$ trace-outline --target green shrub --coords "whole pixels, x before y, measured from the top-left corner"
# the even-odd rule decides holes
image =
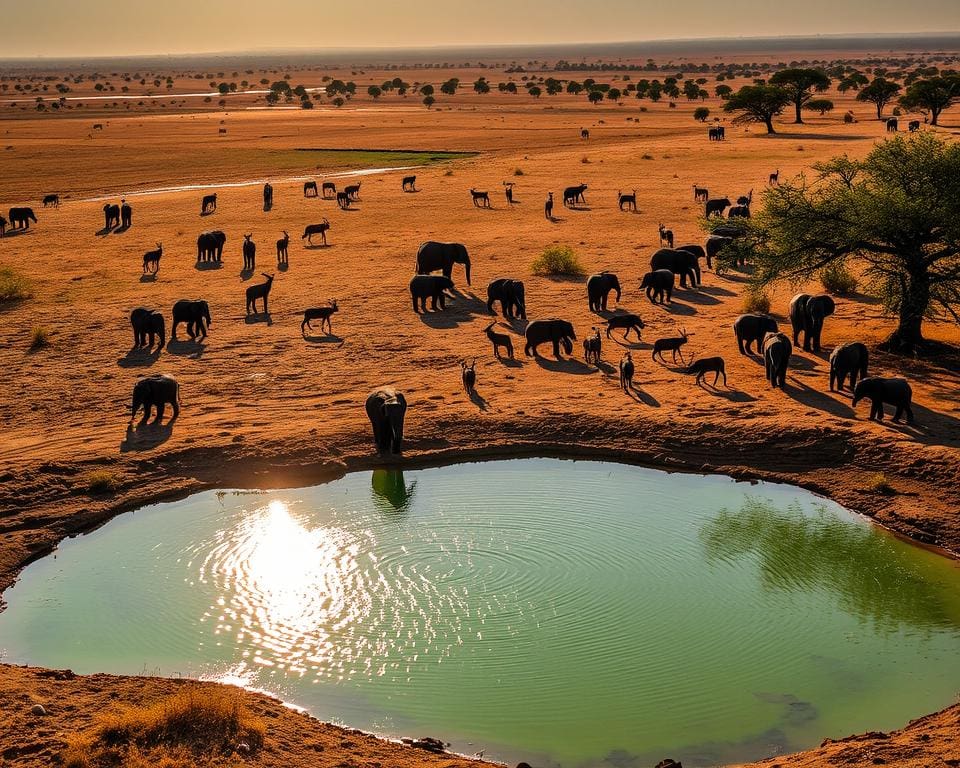
[[[840,296],[847,296],[856,293],[858,282],[855,276],[850,272],[841,264],[832,264],[823,268],[820,272],[820,279],[823,286],[828,292]]]
[[[883,473],[877,473],[871,477],[869,484],[870,490],[885,495],[895,495],[896,491],[888,481],[886,477]]]
[[[765,292],[754,290],[748,290],[743,299],[742,306],[742,310],[747,313],[758,313],[765,314],[769,313],[771,305],[770,298]]]
[[[585,274],[585,270],[571,247],[564,245],[553,245],[547,247],[532,264],[533,273],[538,275],[569,276],[581,276]]]
[[[117,476],[113,473],[103,470],[98,470],[87,475],[86,480],[87,484],[86,488],[89,495],[102,495],[115,493],[119,486]]]
[[[31,332],[31,350],[38,350],[49,346],[51,333],[47,327],[43,326],[35,326]]]
[[[22,275],[10,268],[6,267],[0,267],[0,303],[6,303],[19,301],[28,299],[33,297],[32,286],[30,281]]]

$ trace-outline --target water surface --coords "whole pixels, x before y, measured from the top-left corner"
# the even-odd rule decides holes
[[[609,463],[522,459],[423,470],[360,472],[315,488],[254,493],[210,492],[118,517],[93,534],[63,543],[56,555],[32,564],[5,597],[10,605],[0,616],[0,645],[7,661],[94,672],[179,674],[232,681],[269,691],[326,719],[388,735],[439,736],[464,753],[538,765],[643,767],[669,755],[692,767],[770,756],[862,730],[894,727],[952,702],[960,680],[960,573],[955,562],[898,540],[832,503],[783,485],[737,483],[725,477],[678,475]]]

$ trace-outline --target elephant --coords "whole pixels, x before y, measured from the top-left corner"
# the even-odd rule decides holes
[[[901,416],[905,411],[907,415],[907,423],[913,423],[912,400],[912,390],[906,379],[900,378],[867,377],[861,380],[854,389],[852,404],[855,408],[860,399],[869,399],[872,403],[871,407],[870,418],[879,421],[883,421],[883,407],[886,402],[896,407],[896,411],[892,421],[899,422]]]
[[[208,326],[212,324],[208,302],[203,300],[179,300],[174,304],[172,313],[173,319],[171,334],[172,339],[176,339],[177,326],[182,322],[187,324],[187,332],[191,340],[195,340],[199,336],[201,340],[206,338]]]
[[[725,246],[732,242],[733,238],[728,236],[716,235],[711,235],[706,242],[706,259],[708,268],[713,268],[713,260],[718,258],[720,253]]]
[[[604,271],[590,276],[587,282],[587,288],[589,308],[592,312],[606,311],[610,291],[616,291],[616,301],[619,302],[621,298],[621,286],[616,274]]]
[[[11,207],[8,212],[9,220],[10,224],[13,229],[28,229],[31,221],[37,224],[37,219],[32,208],[28,207]]]
[[[678,246],[675,250],[681,251],[685,251],[693,255],[696,260],[695,265],[695,269],[698,284],[702,282],[700,268],[700,259],[706,259],[706,253],[704,247],[697,244],[689,244],[687,245]]]
[[[103,207],[103,211],[105,220],[104,229],[109,230],[120,225],[120,206],[115,204],[105,204]]]
[[[173,419],[179,417],[180,407],[179,384],[175,378],[167,374],[157,374],[145,377],[137,381],[133,389],[132,406],[130,421],[132,423],[138,411],[142,406],[144,414],[140,424],[145,424],[149,419],[152,408],[156,407],[157,415],[154,423],[159,424],[163,417],[166,404],[171,404],[174,412]]]
[[[121,205],[120,210],[120,224],[122,229],[129,229],[132,225],[132,207],[124,200]]]
[[[487,291],[488,298],[487,305],[488,311],[494,312],[493,303],[500,300],[502,311],[505,317],[512,320],[515,316],[526,320],[525,295],[525,287],[523,281],[506,278],[500,278],[489,283]]]
[[[651,258],[650,265],[652,271],[668,269],[680,278],[680,286],[686,289],[688,276],[692,287],[696,287],[701,281],[701,273],[697,256],[685,249],[677,249],[661,248],[655,252]]]
[[[445,309],[446,291],[453,290],[454,286],[453,282],[449,277],[436,275],[415,275],[411,280],[409,286],[413,304],[414,312],[426,311],[426,300],[431,298],[431,311],[441,310]]]
[[[220,231],[207,231],[202,233],[198,236],[197,245],[197,262],[214,261],[218,262],[222,261],[222,255],[226,240],[226,236],[224,232]]]
[[[560,358],[560,345],[562,344],[567,355],[572,354],[573,348],[573,341],[577,338],[572,324],[565,320],[550,318],[531,322],[526,329],[525,335],[526,339],[525,354],[531,357],[536,356],[538,345],[548,342],[552,343],[554,356]]]
[[[751,345],[756,342],[759,353],[763,339],[767,333],[777,333],[779,330],[777,322],[773,319],[765,315],[755,314],[742,314],[734,322],[733,327],[736,336],[739,352],[743,354],[751,354]]]
[[[365,402],[365,409],[372,426],[375,444],[378,452],[398,454],[402,452],[402,446],[404,422],[407,405],[404,395],[392,388],[384,387],[369,394]]]
[[[8,224],[8,220],[0,214],[0,238],[4,237],[6,227]]]
[[[789,314],[793,330],[793,343],[797,344],[799,335],[802,330],[804,334],[803,347],[804,351],[820,352],[820,338],[825,318],[833,314],[836,306],[834,300],[829,296],[824,294],[813,296],[801,293],[795,296],[790,303]]]
[[[858,377],[862,379],[867,377],[868,363],[868,350],[864,344],[857,342],[852,342],[835,347],[830,356],[830,391],[834,391],[835,386],[842,391],[845,379],[849,374],[851,390],[855,389]]]
[[[671,303],[675,277],[674,273],[668,269],[659,269],[645,274],[640,285],[640,290],[645,290],[648,299],[653,303],[665,303]]]
[[[785,334],[778,332],[766,333],[763,342],[763,352],[766,377],[772,387],[784,389],[787,370],[792,352],[792,345],[789,339]]]
[[[705,205],[705,217],[709,219],[712,215],[716,214],[722,217],[726,208],[731,205],[731,201],[725,197],[726,198],[712,199],[708,200]]]
[[[152,349],[156,337],[159,336],[158,352],[165,346],[165,322],[162,313],[142,307],[138,307],[131,312],[130,319],[134,334],[134,348],[147,347]],[[149,335],[149,343],[146,341]]]
[[[454,263],[464,264],[467,285],[471,285],[471,262],[466,248],[463,244],[455,243],[444,243],[433,241],[427,241],[420,245],[416,259],[416,274],[423,275],[440,270],[445,277],[451,278]]]

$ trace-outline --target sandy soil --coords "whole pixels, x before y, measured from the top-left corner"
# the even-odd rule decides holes
[[[869,423],[865,403],[854,412],[847,394],[827,392],[827,355],[835,343],[857,339],[875,346],[891,329],[891,321],[867,294],[841,300],[824,333],[823,354],[795,353],[785,392],[767,388],[760,358],[738,356],[730,325],[740,312],[746,276],[705,274],[701,291],[677,290],[672,307],[654,307],[637,291],[663,220],[681,243],[702,242],[691,184],[731,197],[764,189],[769,172],[779,168],[783,179],[837,153],[863,154],[884,133],[868,107],[833,93],[835,117],[811,118],[805,127],[781,123],[777,137],[728,126],[728,142],[710,144],[689,103],[590,107],[583,99],[471,101],[453,109],[390,108],[116,117],[93,139],[88,118],[4,120],[3,207],[34,203],[40,222],[27,233],[0,240],[0,266],[13,266],[33,281],[35,298],[4,310],[0,366],[7,374],[0,406],[0,590],[10,585],[22,567],[68,537],[143,503],[208,488],[300,485],[376,464],[362,404],[368,390],[394,384],[408,395],[406,465],[523,454],[598,456],[674,469],[781,480],[818,491],[918,541],[960,552],[960,384],[956,359],[907,361],[874,352],[872,374],[906,374],[914,385],[914,426]],[[603,319],[588,312],[584,281],[535,277],[529,265],[545,245],[573,245],[588,271],[614,270],[625,288],[619,308],[640,313],[647,324],[642,343],[605,342],[600,369],[573,359],[523,358],[522,325],[506,326],[520,354],[513,363],[495,360],[482,330],[488,322],[484,287],[493,277],[512,276],[526,280],[529,318],[560,316],[573,321],[580,339]],[[262,212],[259,187],[219,189],[219,211],[201,219],[196,190],[132,198],[135,225],[127,232],[102,234],[101,204],[83,199],[149,187],[312,174],[318,179],[343,168],[287,165],[296,147],[468,150],[483,154],[418,170],[417,194],[400,193],[400,172],[365,176],[355,211],[302,197],[300,184],[276,182],[274,210]],[[870,764],[875,755],[896,765],[937,765],[933,749],[956,749],[957,711],[953,708],[894,735],[830,745],[815,753],[777,760],[777,765]],[[99,676],[60,681],[33,670],[0,667],[0,710],[20,716],[24,697],[60,695],[59,686],[90,708],[114,694],[122,699],[156,695],[174,682]],[[418,243],[431,238],[466,243],[473,257],[473,286],[455,270],[458,296],[445,313],[413,314],[407,289]],[[173,342],[157,357],[131,351],[130,309],[142,305],[165,311],[179,298],[208,299],[214,321],[205,344]],[[174,373],[182,384],[183,412],[173,426],[127,431],[130,391],[138,375]],[[679,327],[691,332],[690,353],[725,356],[730,387],[699,388],[676,367],[650,361],[650,341]],[[16,723],[0,733],[0,755],[11,764],[47,764],[63,731],[84,726],[67,714],[54,726],[16,743]],[[246,232],[258,243],[257,272],[276,273],[269,320],[245,318],[243,292],[261,278],[241,276],[240,244]],[[197,233],[216,227],[229,236],[221,270],[200,270],[194,265]],[[333,337],[301,337],[302,309],[336,297]],[[617,386],[616,363],[627,346],[635,350],[637,391],[630,397]],[[330,248],[307,248],[298,240],[304,224],[330,218]],[[406,765],[408,754],[379,746],[362,747],[363,764]],[[587,209],[567,211],[558,204],[562,187],[587,182]],[[477,356],[477,396],[467,398],[459,384],[459,361]],[[276,733],[276,763],[317,765]],[[165,250],[157,279],[142,278],[141,256],[161,241]],[[119,485],[115,495],[91,495],[86,488],[95,470],[110,474]],[[273,245],[284,229],[292,234],[289,270],[277,272]],[[638,213],[617,211],[616,191],[637,188]],[[927,336],[958,344],[957,325],[928,324]],[[783,322],[793,286],[772,291],[775,315]],[[490,189],[494,210],[472,208],[469,188]],[[31,331],[40,325],[52,331],[50,346],[31,352]],[[59,190],[67,200],[59,210],[39,208],[40,194]],[[545,221],[541,205],[549,189],[557,195],[557,222]],[[504,180],[514,181],[517,205],[508,209],[502,194]],[[880,495],[871,484],[881,472],[897,493]],[[845,126],[838,117],[852,107],[861,121]],[[948,111],[942,132],[957,131],[957,115]],[[220,119],[228,120],[228,137],[216,134]],[[579,140],[580,127],[591,128],[590,141]]]

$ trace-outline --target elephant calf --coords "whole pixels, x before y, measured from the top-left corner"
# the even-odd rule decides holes
[[[389,453],[400,454],[402,446],[404,422],[407,405],[404,395],[392,388],[381,388],[369,394],[365,402],[365,409],[373,430],[374,440],[377,450],[381,453]]]
[[[740,354],[751,354],[751,344],[756,343],[759,352],[764,337],[769,333],[777,333],[779,329],[776,321],[766,315],[754,314],[743,314],[736,319],[733,325]]]
[[[835,310],[835,303],[832,297],[824,294],[813,296],[801,293],[795,296],[791,301],[789,311],[793,332],[793,343],[798,345],[798,338],[801,331],[804,333],[803,350],[808,351],[820,352],[820,339],[825,318],[831,316]]]
[[[180,323],[186,323],[188,335],[192,341],[199,337],[202,341],[207,335],[207,327],[212,324],[208,302],[201,300],[179,300],[174,304],[172,312],[173,318],[171,336],[175,340],[177,329]]]
[[[452,291],[454,287],[453,281],[447,277],[435,275],[416,275],[411,280],[409,285],[414,312],[426,311],[426,302],[429,297],[431,301],[431,310],[435,311],[438,309],[445,310],[446,291]]]
[[[130,319],[134,335],[134,348],[140,348],[144,347],[153,348],[156,337],[160,337],[156,352],[159,352],[165,346],[165,322],[162,313],[142,307],[138,307],[131,312]]]
[[[157,414],[154,423],[159,424],[163,417],[166,404],[172,404],[174,420],[179,416],[181,402],[179,392],[179,384],[175,378],[167,374],[157,374],[145,377],[136,382],[133,390],[132,407],[130,422],[132,423],[138,411],[142,406],[144,414],[140,424],[145,424],[149,419],[152,408],[156,408]]]
[[[537,355],[537,347],[541,344],[548,342],[552,343],[554,356],[560,359],[560,348],[562,344],[567,355],[572,354],[573,348],[572,342],[576,337],[573,326],[569,321],[552,318],[541,320],[535,320],[528,325],[525,334],[526,341],[525,348],[525,355],[532,357]]]
[[[887,403],[893,405],[896,409],[893,421],[898,422],[905,411],[907,416],[907,423],[913,423],[912,400],[912,389],[906,379],[900,378],[867,377],[861,380],[854,389],[852,404],[855,408],[860,399],[867,399],[871,401],[870,419],[883,420],[883,406]]]
[[[864,344],[857,342],[843,344],[833,349],[829,359],[830,365],[830,391],[834,391],[835,386],[842,391],[844,387],[844,382],[849,374],[851,390],[855,390],[858,378],[862,379],[867,377],[868,365],[868,349]]]
[[[639,287],[641,291],[645,291],[648,299],[653,303],[672,303],[672,292],[674,287],[675,275],[670,269],[659,269],[654,271],[646,273],[643,277]]]
[[[499,278],[489,283],[487,291],[488,298],[487,305],[488,312],[494,313],[493,306],[495,302],[500,301],[502,311],[505,317],[512,320],[515,316],[526,320],[525,297],[525,287],[523,281],[507,278]]]
[[[616,300],[619,304],[621,297],[621,288],[619,280],[616,274],[604,271],[590,276],[587,282],[588,304],[591,312],[606,311],[610,291],[616,291]]]
[[[792,354],[792,345],[789,339],[784,333],[767,333],[763,341],[763,351],[766,377],[772,387],[784,388],[790,358]]]

